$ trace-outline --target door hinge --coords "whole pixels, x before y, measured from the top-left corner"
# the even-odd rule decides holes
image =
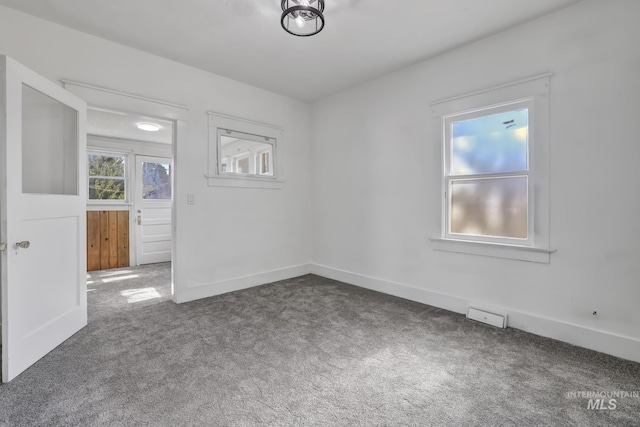
[[[0,251],[5,251],[6,249],[6,243],[0,242]]]

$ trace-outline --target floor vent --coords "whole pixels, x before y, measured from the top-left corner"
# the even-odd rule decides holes
[[[502,328],[506,328],[507,325],[506,320],[506,316],[499,315],[478,309],[469,307],[467,314],[467,318],[473,320],[491,325],[497,327]]]

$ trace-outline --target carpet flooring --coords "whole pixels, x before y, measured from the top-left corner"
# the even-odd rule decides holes
[[[513,329],[502,330],[470,321],[461,315],[311,275],[179,305],[170,301],[169,264],[155,265],[90,273],[89,283],[89,324],[10,383],[0,386],[0,426],[503,426],[600,426],[607,425],[640,426],[640,365]],[[614,398],[614,409],[589,409],[588,392],[602,393],[623,392],[598,406],[610,408]]]

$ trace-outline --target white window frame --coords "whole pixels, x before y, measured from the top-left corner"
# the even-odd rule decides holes
[[[527,147],[527,162],[526,170],[504,173],[487,173],[471,175],[451,175],[450,169],[452,162],[452,127],[455,123],[494,115],[514,111],[526,109],[528,113],[528,122],[535,121],[534,100],[530,98],[499,105],[490,106],[476,110],[442,116],[443,123],[444,169],[443,189],[446,201],[444,205],[445,224],[444,237],[450,239],[497,243],[512,245],[533,246],[535,209],[531,209],[535,204],[534,196],[535,170],[535,161],[530,154],[534,149],[536,136],[533,131],[529,131]],[[508,178],[510,177],[526,177],[528,182],[527,195],[527,238],[495,237],[497,236],[460,234],[451,232],[451,207],[452,203],[451,190],[451,181],[457,181],[499,178]]]
[[[205,176],[209,186],[218,187],[252,188],[263,189],[282,189],[284,184],[283,160],[283,138],[284,130],[278,126],[213,112],[207,112],[209,121],[209,145],[208,172]],[[271,144],[270,166],[272,174],[267,175],[260,172],[259,167],[255,169],[255,173],[247,174],[231,173],[233,159],[229,158],[227,165],[227,171],[222,170],[223,159],[221,157],[221,148],[220,137],[223,133],[228,136],[228,132],[234,133],[245,139]],[[264,148],[251,153],[250,162],[254,163],[260,161],[257,157]]]
[[[86,161],[87,163],[87,204],[104,205],[110,204],[117,205],[128,204],[130,197],[129,198],[130,184],[129,179],[130,157],[128,152],[124,152],[112,150],[88,148]],[[125,162],[124,173],[124,177],[102,176],[89,176],[89,155],[99,155],[111,157],[123,157]],[[124,199],[89,199],[89,184],[91,178],[104,179],[122,179],[124,183]]]
[[[433,103],[432,107],[438,133],[435,137],[442,149],[441,172],[440,236],[431,238],[434,249],[438,250],[546,263],[550,262],[550,255],[554,250],[550,249],[549,228],[549,98],[550,74],[538,76]],[[527,107],[529,116],[528,127],[528,220],[528,233],[526,239],[502,237],[461,235],[449,232],[450,188],[451,178],[456,179],[461,177],[449,175],[451,148],[451,123],[516,110]],[[522,176],[521,172],[512,173],[463,176],[471,178],[505,176]]]

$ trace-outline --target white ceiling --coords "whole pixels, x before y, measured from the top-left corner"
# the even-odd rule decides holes
[[[103,110],[89,108],[87,114],[87,134],[123,139],[166,144],[171,144],[173,140],[173,122],[167,120],[126,113],[114,112]],[[135,126],[139,123],[152,123],[159,127],[158,131],[144,131]]]
[[[440,53],[552,12],[580,0],[326,0],[326,27],[318,35],[307,38],[295,37],[286,33],[280,26],[280,0],[0,0],[0,4],[88,33],[281,94],[306,101],[313,101],[420,61]]]

